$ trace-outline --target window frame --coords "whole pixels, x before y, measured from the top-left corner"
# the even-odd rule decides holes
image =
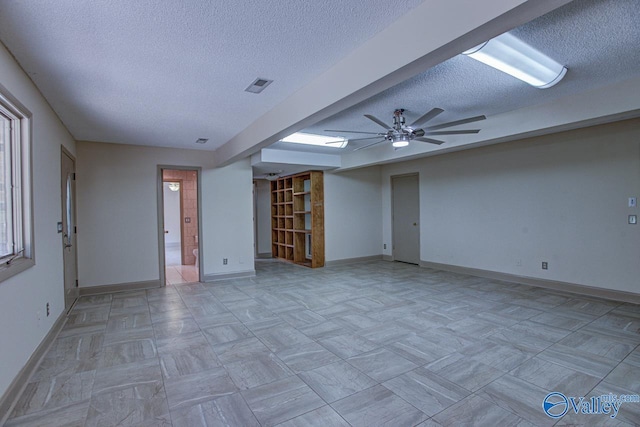
[[[35,265],[34,237],[33,228],[32,154],[32,113],[0,84],[0,112],[11,121],[10,145],[12,188],[12,207],[14,243],[13,253],[0,259],[0,282],[26,270]]]

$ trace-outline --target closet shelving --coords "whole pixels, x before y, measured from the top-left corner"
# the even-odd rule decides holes
[[[313,268],[324,266],[324,204],[323,173],[319,171],[310,171],[279,178],[271,182],[272,251],[272,256]]]

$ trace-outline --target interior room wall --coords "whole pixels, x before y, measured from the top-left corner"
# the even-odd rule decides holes
[[[338,173],[324,172],[325,224],[325,261],[334,261],[373,256],[382,255],[382,195],[380,186],[381,168],[376,166]]]
[[[75,155],[76,150],[75,141],[26,74],[15,61],[10,53],[0,43],[0,84],[32,113],[32,175],[35,266],[0,283],[0,338],[0,397],[4,394],[11,383],[64,310],[63,266],[61,236],[57,232],[56,225],[61,219],[61,188],[60,177],[61,145]],[[50,316],[46,316],[46,303],[50,303]]]
[[[179,247],[181,238],[180,227],[181,223],[180,208],[180,191],[170,191],[168,182],[164,182],[163,186],[164,204],[164,228],[168,233],[165,234],[165,244],[168,246],[174,245],[175,247]]]
[[[628,198],[640,196],[640,118],[539,137],[407,162],[385,165],[382,171],[383,215],[383,242],[391,242],[391,209],[390,176],[418,171],[420,175],[421,259],[426,261],[609,289],[639,293],[638,280],[640,273],[640,226],[627,224],[629,214],[640,214],[639,208],[628,208]],[[548,262],[548,270],[541,270],[542,261]],[[384,255],[393,255],[389,248]]]
[[[270,257],[272,253],[271,244],[271,191],[270,182],[263,179],[255,180],[256,186],[256,205],[257,239],[257,252],[259,256]]]
[[[252,173],[249,159],[242,160],[222,168],[213,169],[213,154],[200,151],[90,142],[78,142],[78,236],[79,282],[81,287],[152,281],[159,279],[157,197],[158,165],[202,167],[201,185],[203,221],[201,225],[203,252],[200,256],[205,276],[254,271],[253,260],[253,237],[252,226],[253,204],[251,195]],[[228,258],[228,265],[223,265],[222,258]]]

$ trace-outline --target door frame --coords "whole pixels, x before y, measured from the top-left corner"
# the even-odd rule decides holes
[[[418,182],[418,189],[417,193],[418,201],[418,265],[420,265],[421,257],[421,224],[422,222],[420,218],[420,179],[419,172],[408,173],[395,175],[390,175],[390,183],[391,205],[391,228],[392,260],[395,261],[395,238],[396,234],[394,228],[395,221],[394,200],[394,189],[393,180],[396,178],[401,178],[415,176]]]
[[[253,180],[252,183],[253,209],[253,222],[254,244],[254,258],[258,258],[259,253],[258,249],[259,247],[258,212],[257,208],[258,198],[258,184],[256,180]]]
[[[164,207],[163,176],[163,170],[179,170],[196,171],[197,181],[197,201],[198,207],[197,211],[198,223],[198,270],[199,280],[202,281],[204,276],[203,260],[202,217],[202,168],[193,166],[161,165],[157,165],[157,221],[160,283],[162,287],[166,287],[166,267],[164,237]]]
[[[68,313],[73,307],[79,296],[78,265],[78,249],[77,244],[78,240],[77,231],[77,186],[76,182],[77,176],[77,159],[71,152],[62,145],[61,144],[60,171],[62,172],[62,163],[66,155],[73,163],[74,183],[72,187],[73,194],[72,199],[72,213],[74,221],[73,225],[74,227],[73,234],[75,238],[73,240],[75,245],[76,245],[74,253],[74,265],[76,282],[75,284],[74,301],[67,306],[67,288],[65,287],[67,271],[66,271],[63,251],[63,286],[65,310]],[[61,185],[61,195],[60,199],[61,203],[61,220],[63,217],[63,213],[66,202],[64,198],[64,192],[63,187],[67,184],[62,181],[62,174],[60,172]],[[70,234],[73,231],[68,230]]]

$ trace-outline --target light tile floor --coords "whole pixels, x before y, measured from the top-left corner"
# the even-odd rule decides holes
[[[195,265],[181,265],[181,251],[179,247],[177,248],[171,247],[165,249],[165,258],[166,268],[165,266],[166,281],[168,285],[176,285],[185,283],[196,282],[199,280],[199,272]]]
[[[162,289],[86,297],[77,302],[64,328],[16,405],[6,426],[275,426],[373,426],[554,425],[640,425],[640,403],[624,403],[615,421],[605,415],[568,414],[557,422],[543,413],[542,402],[547,392],[556,391],[576,397],[606,394],[639,394],[640,390],[640,306],[388,262],[370,262],[312,270],[273,261],[257,262],[257,277],[220,283],[172,285]]]

